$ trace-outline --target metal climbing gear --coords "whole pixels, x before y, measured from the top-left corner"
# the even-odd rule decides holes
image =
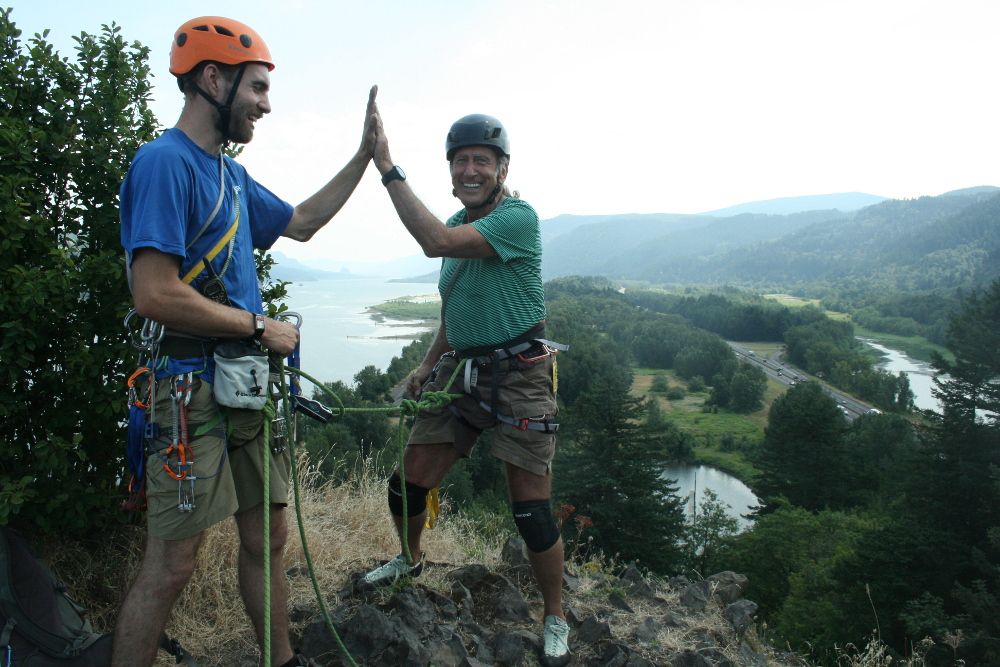
[[[194,453],[189,444],[187,409],[192,395],[193,373],[189,372],[175,377],[170,393],[172,418],[171,427],[171,442],[164,453],[163,468],[170,477],[178,482],[178,511],[189,512],[195,509],[194,483],[197,478],[194,473]],[[176,461],[171,462],[169,458],[172,453],[176,453]]]
[[[278,455],[286,450],[289,433],[289,426],[284,415],[277,411],[270,425],[271,445],[272,454]],[[291,311],[285,311],[276,315],[276,319],[291,321],[296,329],[301,329],[302,319],[301,314]],[[273,386],[280,387],[282,370],[279,364],[272,361],[269,368],[270,372],[269,379]],[[298,342],[286,361],[289,367],[298,369],[300,365],[300,346]],[[301,388],[298,376],[293,374],[290,386],[291,399],[300,398]],[[292,414],[291,435],[295,438],[296,430],[296,425]]]
[[[277,416],[272,420],[270,429],[271,441],[271,452],[276,455],[286,451],[288,431],[285,417],[281,416]]]

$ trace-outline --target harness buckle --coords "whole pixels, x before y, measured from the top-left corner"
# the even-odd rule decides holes
[[[517,430],[524,432],[525,431],[529,430],[530,419],[526,418],[521,418],[518,422],[516,426]]]
[[[540,345],[541,353],[532,357],[526,357],[524,353],[519,353],[515,356],[520,362],[530,364],[548,357],[552,355],[552,350],[544,345]]]

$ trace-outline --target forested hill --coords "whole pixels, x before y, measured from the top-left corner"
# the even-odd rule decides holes
[[[980,187],[911,200],[889,200],[848,213],[837,210],[815,211],[785,215],[744,214],[732,217],[678,216],[668,223],[668,215],[651,225],[640,219],[586,224],[548,241],[543,269],[548,278],[572,274],[679,283],[731,283],[786,286],[814,282],[864,281],[867,285],[916,290],[981,286],[1000,275],[1000,188]]]

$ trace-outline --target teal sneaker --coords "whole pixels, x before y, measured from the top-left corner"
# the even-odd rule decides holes
[[[422,553],[418,562],[413,565],[407,563],[405,556],[401,553],[383,565],[372,570],[364,576],[364,581],[375,586],[390,585],[394,583],[402,576],[407,576],[414,578],[420,575],[422,571],[424,563],[424,558]]]
[[[553,615],[545,616],[544,627],[544,643],[542,663],[545,667],[562,667],[570,662],[570,652],[568,644],[568,639],[570,628],[564,619]]]

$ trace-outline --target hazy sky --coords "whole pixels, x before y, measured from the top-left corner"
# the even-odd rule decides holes
[[[184,20],[206,14],[230,16],[252,25],[266,40],[277,66],[272,73],[272,113],[257,124],[256,137],[240,158],[257,180],[295,204],[327,181],[358,147],[368,87],[375,83],[394,158],[431,211],[445,218],[456,210],[444,155],[444,137],[452,121],[470,112],[499,116],[511,135],[512,159],[508,182],[546,219],[564,213],[587,214],[645,212],[695,213],[760,199],[855,190],[895,198],[937,194],[962,187],[1000,183],[1000,76],[1000,3],[995,0],[684,0],[591,2],[584,0],[349,2],[311,0],[147,3],[115,0],[13,0],[13,19],[27,36],[44,29],[63,56],[74,56],[72,36],[116,21],[127,39],[147,44],[156,87],[154,111],[163,126],[174,125],[183,102],[167,69],[171,35]],[[358,190],[334,221],[307,245],[282,240],[275,248],[299,259],[364,260],[420,253],[399,222],[372,166]]]

